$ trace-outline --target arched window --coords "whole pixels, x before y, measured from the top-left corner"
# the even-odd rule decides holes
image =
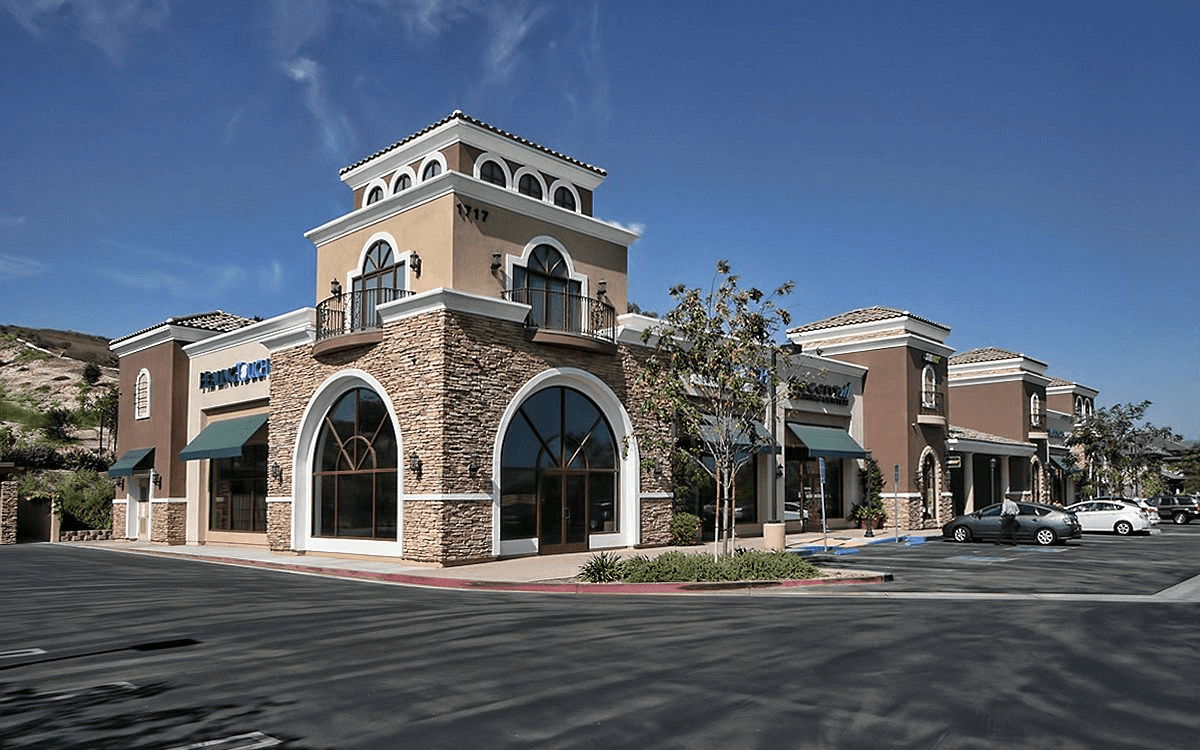
[[[151,382],[149,370],[143,368],[137,376],[135,386],[134,407],[136,419],[146,419],[150,417],[150,393]]]
[[[365,330],[378,326],[376,307],[380,304],[392,301],[403,295],[406,281],[404,273],[404,263],[396,261],[390,244],[384,240],[378,240],[371,245],[364,257],[360,275],[353,280],[353,293],[351,303],[351,311],[352,330]]]
[[[392,193],[398,193],[411,187],[412,185],[412,179],[410,175],[406,174],[401,174],[396,178]]]
[[[927,518],[936,518],[938,511],[938,472],[937,463],[932,453],[926,453],[921,465],[921,480],[922,486],[923,515]]]
[[[935,369],[932,365],[926,365],[922,372],[922,406],[928,408],[935,408],[937,405],[937,381]]]
[[[1030,396],[1030,422],[1031,426],[1040,426],[1042,423],[1043,416],[1041,412],[1039,395],[1035,393]]]
[[[573,193],[566,186],[559,186],[554,193],[554,204],[559,207],[572,211],[576,211],[576,203]]]
[[[422,175],[422,180],[428,180],[441,174],[442,170],[442,167],[440,163],[436,161],[430,161],[423,170]]]
[[[370,189],[367,197],[366,204],[369,205],[379,201],[384,197],[384,192],[382,187],[376,186]]]
[[[507,180],[505,172],[497,162],[489,159],[481,165],[479,176],[481,180],[503,187],[507,187]]]
[[[340,397],[324,417],[318,438],[313,476],[312,536],[397,540],[398,457],[394,428],[382,399],[370,389],[356,388]]]
[[[530,254],[526,265],[514,267],[514,301],[531,305],[530,323],[538,327],[560,331],[581,331],[581,285],[579,281],[570,279],[566,259],[556,248],[548,244],[542,244],[535,247]]]
[[[518,189],[520,193],[538,200],[542,200],[544,195],[542,185],[535,175],[526,173],[519,178]]]
[[[522,404],[505,433],[501,458],[501,490],[500,531],[502,540],[538,538],[540,552],[565,552],[587,548],[589,533],[619,532],[617,446],[612,429],[597,406],[582,393],[566,387],[552,387],[535,393]]]

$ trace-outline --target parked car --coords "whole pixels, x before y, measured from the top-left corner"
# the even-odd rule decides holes
[[[1082,537],[1080,523],[1074,514],[1052,506],[1039,503],[1018,502],[1020,512],[1017,518],[1016,537],[1018,541],[1033,541],[1041,545],[1064,543],[1068,539],[1077,539]],[[943,537],[959,542],[966,542],[974,540],[999,540],[1001,533],[1000,504],[994,504],[975,512],[959,516],[943,526]]]
[[[1153,504],[1145,499],[1120,496],[1096,496],[1087,501],[1125,503],[1131,503],[1143,509],[1146,513],[1152,524],[1159,524],[1159,517],[1157,511]]]
[[[1146,512],[1135,503],[1131,501],[1106,500],[1097,499],[1069,505],[1063,510],[1075,514],[1083,531],[1090,532],[1114,532],[1120,535],[1128,535],[1135,532],[1144,532],[1149,530],[1152,524]]]
[[[1196,497],[1185,495],[1160,495],[1147,500],[1154,507],[1160,519],[1165,520],[1170,520],[1177,524],[1188,524],[1193,520],[1200,517],[1200,506]]]

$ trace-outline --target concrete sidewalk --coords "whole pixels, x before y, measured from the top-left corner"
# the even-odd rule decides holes
[[[345,557],[311,553],[275,553],[263,548],[204,545],[167,546],[145,542],[105,541],[81,543],[91,547],[129,553],[193,559],[206,562],[411,585],[447,588],[574,593],[676,593],[832,583],[877,582],[888,579],[883,573],[862,577],[745,584],[586,584],[574,580],[580,569],[596,552],[514,558],[468,565],[440,567],[389,558]],[[877,531],[873,538],[860,529],[839,529],[828,532],[828,547],[824,547],[826,537],[819,532],[788,534],[786,541],[788,551],[806,555],[819,554],[824,557],[851,554],[865,544],[921,544],[930,536],[941,536],[938,530],[917,531],[898,539],[886,531]],[[624,559],[637,555],[652,557],[674,550],[689,552],[713,552],[713,542],[685,547],[626,548],[610,550]],[[739,538],[736,543],[740,548],[763,549],[762,536]],[[822,568],[837,567],[824,562]]]

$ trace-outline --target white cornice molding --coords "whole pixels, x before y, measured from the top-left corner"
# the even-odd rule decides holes
[[[908,315],[899,314],[893,317],[885,319],[818,329],[803,332],[789,331],[787,335],[790,340],[801,344],[834,338],[879,336],[885,340],[894,336],[890,332],[897,330],[925,339],[941,346],[950,332],[947,328],[918,320]]]
[[[616,341],[620,344],[648,347],[656,347],[656,339],[653,337],[646,341],[643,340],[643,334],[663,322],[659,319],[636,313],[627,313],[617,317]]]
[[[959,373],[951,372],[948,379],[948,387],[952,388],[977,385],[1013,382],[1028,382],[1034,385],[1045,386],[1049,379],[1032,373],[1020,371],[1018,372],[997,372],[973,374],[969,373]]]
[[[205,339],[221,335],[219,332],[169,324],[164,324],[138,335],[110,344],[110,350],[120,358],[167,342],[178,342],[185,346]]]
[[[308,343],[304,332],[311,331],[315,337],[315,310],[311,308],[301,308],[230,332],[224,333],[184,347],[184,351],[190,358],[213,353],[250,343],[258,343],[266,346],[268,341],[276,345],[274,351],[301,343]],[[279,346],[280,342],[288,342],[296,338],[295,343]]]
[[[1056,394],[1054,395],[1067,394],[1076,395],[1088,397],[1094,399],[1100,394],[1098,390],[1076,383],[1071,383],[1066,385],[1054,386],[1048,386],[1046,390],[1047,394]]]
[[[382,323],[386,324],[437,311],[446,310],[523,324],[531,308],[529,305],[448,288],[438,288],[378,305],[376,309]]]
[[[626,247],[633,243],[639,236],[634,232],[584,214],[569,211],[511,190],[487,183],[460,172],[448,171],[438,176],[351,212],[306,232],[304,236],[318,247],[416,207],[451,194],[479,201],[532,218],[538,221]]]
[[[543,152],[460,119],[455,119],[347,172],[340,176],[344,183],[355,189],[413,162],[433,151],[440,150],[461,142],[484,151],[496,153],[514,162],[569,181],[592,191],[603,182],[604,176],[593,171]]]
[[[818,339],[803,341],[789,335],[790,340],[813,352],[819,349],[821,357],[835,357],[840,355],[873,351],[892,348],[905,347],[942,356],[947,358],[954,353],[954,349],[927,337],[909,333],[899,333],[888,336],[831,343]]]

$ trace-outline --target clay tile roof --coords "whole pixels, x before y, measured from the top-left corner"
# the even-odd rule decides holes
[[[1072,386],[1076,383],[1059,378],[1051,376],[1050,381],[1047,387],[1053,387]]]
[[[1023,358],[1025,355],[994,347],[985,347],[971,350],[951,356],[948,363],[953,365],[1005,360]]]
[[[906,316],[911,318],[950,331],[949,327],[913,314],[907,311],[881,306],[875,306],[868,308],[862,308],[842,313],[822,320],[791,328],[788,332],[804,332],[835,328],[857,324],[873,322]]]
[[[217,310],[208,312],[169,318],[165,321],[134,332],[113,340],[114,344],[140,335],[165,325],[171,325],[210,331],[217,333],[223,333],[239,329],[256,322],[255,320]]]
[[[460,110],[456,110],[448,116],[399,141],[392,144],[340,170],[339,175],[344,174],[385,154],[453,120],[461,120],[479,127],[572,164],[594,172],[602,176],[607,174],[604,169],[586,163],[523,138],[465,114]]]

